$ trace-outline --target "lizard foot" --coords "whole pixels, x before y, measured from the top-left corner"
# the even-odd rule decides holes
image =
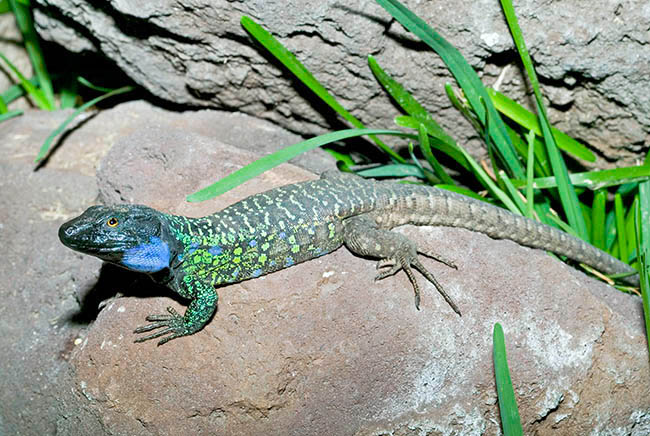
[[[378,227],[376,216],[368,214],[363,214],[348,218],[344,222],[344,242],[347,248],[354,253],[361,256],[378,258],[377,268],[379,271],[375,279],[380,280],[396,273],[401,270],[405,271],[414,289],[416,307],[419,311],[420,299],[420,289],[412,269],[415,268],[433,284],[441,295],[457,314],[461,314],[458,307],[441,285],[419,260],[418,254],[434,259],[452,268],[456,268],[455,264],[450,260],[438,254],[418,249],[416,244],[405,236],[383,228]]]
[[[402,269],[406,273],[414,289],[415,295],[415,306],[419,311],[420,301],[420,291],[419,286],[411,267],[413,267],[421,273],[425,278],[431,282],[446,301],[458,315],[461,315],[459,308],[450,296],[446,292],[442,286],[436,279],[417,258],[417,253],[432,258],[453,268],[457,266],[451,261],[438,255],[423,252],[419,250],[410,250],[396,253],[393,257],[381,259],[377,263],[377,269],[380,270],[374,280],[380,280],[393,275]]]
[[[153,339],[169,334],[170,335],[161,339],[158,343],[159,346],[169,341],[178,337],[185,336],[192,333],[185,325],[184,321],[184,317],[179,314],[176,310],[171,307],[167,307],[168,315],[153,315],[147,316],[146,320],[151,322],[151,324],[139,327],[134,330],[134,333],[138,334],[148,332],[160,328],[167,327],[161,330],[146,336],[137,338],[134,342],[138,343]]]

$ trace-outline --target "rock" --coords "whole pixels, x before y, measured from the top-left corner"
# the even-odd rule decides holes
[[[0,382],[0,435],[33,435],[40,434],[95,435],[105,434],[101,419],[89,402],[81,397],[83,390],[74,376],[75,368],[69,364],[70,355],[85,336],[84,331],[96,317],[102,301],[123,290],[113,282],[119,279],[133,286],[149,282],[146,277],[123,272],[118,268],[102,268],[99,260],[72,252],[58,241],[57,232],[61,223],[80,213],[100,197],[95,176],[97,165],[117,140],[139,131],[154,132],[163,125],[174,139],[187,134],[187,139],[205,143],[205,137],[195,132],[211,135],[266,153],[299,141],[298,137],[262,121],[243,115],[207,110],[183,113],[175,113],[156,108],[144,102],[131,102],[97,114],[86,114],[75,123],[78,129],[67,132],[44,166],[35,172],[33,161],[44,139],[70,114],[71,110],[54,112],[28,111],[23,116],[0,123],[0,246],[3,250],[0,275],[0,347],[3,351]],[[322,152],[309,154],[297,159],[318,171],[335,166]],[[193,147],[191,142],[167,143],[169,148]],[[208,164],[218,167],[221,157],[213,150],[206,150],[216,158]],[[203,173],[206,183],[216,180],[214,173]],[[156,174],[146,184],[158,187]]]
[[[650,431],[648,355],[638,298],[621,294],[542,253],[460,229],[408,227],[403,230],[426,249],[435,249],[458,262],[458,271],[427,261],[428,265],[462,307],[463,317],[456,316],[430,285],[418,277],[424,288],[422,310],[415,310],[411,286],[403,273],[375,284],[373,263],[356,257],[344,250],[258,279],[220,288],[220,309],[207,327],[198,334],[157,347],[154,343],[134,344],[132,329],[144,323],[146,315],[162,313],[169,304],[182,312],[186,303],[165,290],[140,283],[138,288],[116,283],[126,296],[108,303],[73,356],[77,386],[111,433],[135,435],[150,433],[248,435],[252,434],[343,435],[401,434],[410,431],[466,434],[480,428],[484,434],[497,434],[499,424],[491,356],[493,324],[499,321],[505,330],[511,372],[526,434],[585,434],[618,428]],[[172,131],[141,129],[117,142],[101,163],[97,179],[108,202],[123,199],[193,216],[203,215],[263,189],[314,177],[287,164],[217,199],[200,204],[186,204],[183,197],[254,157],[213,139],[191,140],[192,146],[179,149],[177,142],[186,143],[185,133],[175,137]],[[214,155],[223,156],[219,166],[210,165]],[[142,300],[142,291],[158,297]]]
[[[453,80],[439,58],[405,31],[374,1],[345,7],[333,0],[317,4],[303,0],[254,2],[161,0],[146,4],[114,0],[100,5],[89,0],[36,0],[35,20],[40,36],[75,51],[94,51],[113,60],[126,74],[157,97],[177,104],[238,110],[268,120],[308,136],[340,125],[303,87],[298,87],[266,52],[253,43],[239,23],[243,14],[252,17],[287,46],[344,106],[370,127],[390,127],[397,110],[368,70],[367,55],[371,55],[424,104],[462,145],[478,136],[449,103],[442,85]],[[650,46],[646,29],[650,27],[650,14],[644,0],[633,0],[624,7],[617,3],[576,1],[542,9],[535,0],[517,1],[516,12],[543,86],[551,97],[550,116],[557,126],[602,152],[597,167],[634,162],[650,144],[650,99],[646,91]],[[450,9],[435,2],[408,1],[403,2],[459,49],[488,84],[532,107],[529,91],[518,68],[503,68],[512,64],[521,65],[498,2],[484,2],[478,8],[474,2],[461,2]],[[484,154],[484,147],[476,141],[470,142],[474,154]]]
[[[71,434],[101,434],[101,427],[91,408],[79,401],[76,390],[69,359],[81,332],[88,322],[80,311],[79,300],[95,287],[101,262],[73,254],[58,242],[57,231],[61,222],[74,216],[97,197],[95,181],[88,176],[46,168],[35,173],[27,164],[5,161],[7,138],[3,138],[0,166],[0,244],[3,253],[0,265],[0,348],[2,352],[0,387],[0,435]],[[96,306],[86,309],[96,315]]]
[[[191,147],[191,140],[200,140],[204,137],[217,137],[226,142],[262,155],[268,154],[301,141],[300,137],[275,126],[268,122],[242,114],[211,110],[177,112],[161,109],[143,101],[132,101],[98,113],[86,112],[76,119],[66,131],[54,143],[54,150],[46,162],[48,167],[69,170],[77,170],[84,174],[94,176],[99,162],[117,140],[140,130],[145,130],[151,134],[161,129],[173,130],[177,136],[186,133],[191,137],[180,139],[177,145]],[[7,151],[6,159],[32,162],[45,138],[71,114],[71,110],[49,112],[32,111],[26,116],[12,119],[1,126],[3,133],[13,139],[3,145]],[[316,149],[292,159],[292,163],[318,173],[336,168],[334,161],[324,150]],[[57,147],[64,142],[65,146]],[[83,124],[82,128],[75,127]]]
[[[511,373],[526,434],[646,434],[650,431],[648,353],[638,298],[620,293],[541,252],[460,229],[407,227],[402,230],[425,248],[438,250],[457,263],[458,271],[428,260],[424,261],[459,304],[464,316],[458,317],[427,282],[417,276],[424,290],[421,311],[414,309],[412,288],[403,273],[374,283],[374,264],[343,250],[258,279],[220,288],[220,305],[214,319],[199,333],[158,347],[153,343],[134,344],[132,330],[169,305],[183,312],[186,302],[140,275],[101,265],[96,259],[65,249],[55,237],[59,223],[101,198],[108,202],[127,200],[194,216],[209,213],[248,195],[278,185],[316,177],[288,163],[216,199],[199,204],[184,203],[185,196],[254,159],[256,155],[227,144],[227,128],[208,136],[193,130],[207,113],[168,114],[141,103],[129,103],[91,117],[68,135],[43,168],[33,173],[31,162],[49,127],[66,114],[30,112],[3,125],[0,204],[1,287],[0,346],[5,351],[0,382],[0,434],[133,435],[168,434],[227,435],[276,434],[317,435],[441,433],[498,433],[499,423],[491,355],[493,324],[498,321],[504,328]],[[257,131],[259,143],[271,134],[265,129],[250,129],[250,139]],[[227,120],[235,131],[253,119]]]

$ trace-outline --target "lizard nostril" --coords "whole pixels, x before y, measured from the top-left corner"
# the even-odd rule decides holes
[[[75,231],[74,230],[74,226],[69,225],[65,222],[59,229],[58,235],[60,240],[64,241],[64,239],[74,235]]]

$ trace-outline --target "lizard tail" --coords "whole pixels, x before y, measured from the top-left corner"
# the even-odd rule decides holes
[[[387,191],[392,191],[387,197],[383,214],[376,214],[379,226],[389,228],[404,224],[427,225],[439,225],[464,228],[482,233],[495,239],[507,239],[526,246],[550,251],[588,265],[608,275],[619,274],[633,274],[621,279],[632,286],[639,286],[639,276],[635,269],[585,241],[560,230],[475,199],[441,189],[403,185],[394,185]],[[403,189],[402,186],[407,187],[410,195],[394,191]]]

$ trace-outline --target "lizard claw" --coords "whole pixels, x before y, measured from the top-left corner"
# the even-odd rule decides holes
[[[186,327],[184,321],[184,317],[179,314],[173,307],[167,307],[168,315],[151,315],[146,317],[146,320],[151,322],[151,324],[139,327],[134,330],[136,334],[148,332],[160,328],[167,327],[147,336],[137,338],[134,342],[138,343],[153,339],[169,334],[170,335],[161,339],[158,343],[159,346],[173,339],[190,334],[190,332]]]
[[[457,266],[451,261],[438,255],[423,252],[418,249],[415,254],[411,250],[407,250],[405,255],[403,251],[397,254],[393,257],[381,259],[377,264],[377,269],[391,267],[379,272],[374,280],[380,280],[395,274],[400,270],[404,270],[414,289],[416,309],[420,310],[420,288],[411,267],[415,268],[431,282],[446,301],[458,315],[461,315],[459,308],[450,296],[446,292],[442,286],[436,279],[419,260],[416,253],[432,258],[453,268]]]
[[[445,257],[435,253],[421,250],[417,248],[417,253],[418,253],[426,257],[433,259],[450,267],[456,269],[458,269],[455,263],[451,260]]]

